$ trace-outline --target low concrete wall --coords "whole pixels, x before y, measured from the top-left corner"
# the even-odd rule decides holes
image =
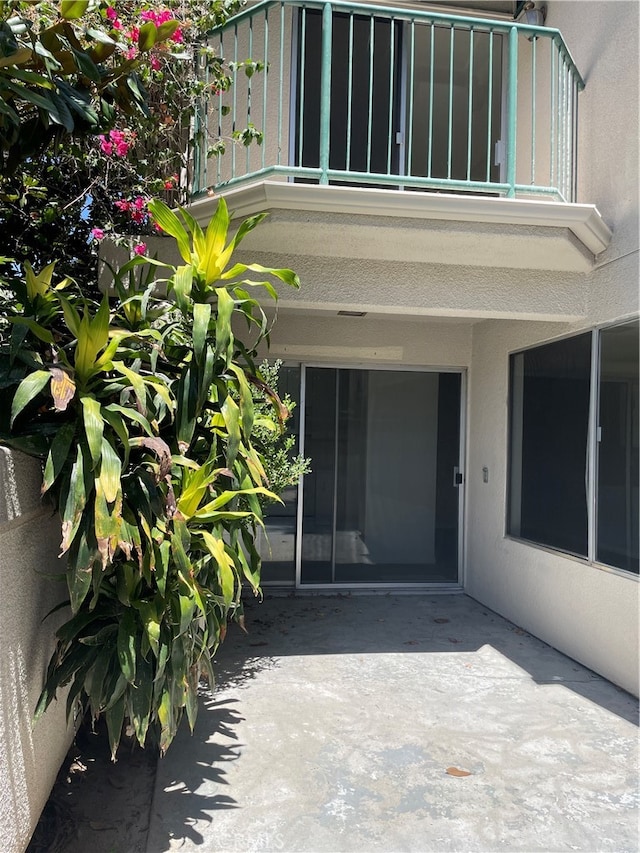
[[[0,648],[0,847],[8,853],[22,853],[29,841],[72,738],[72,731],[65,721],[65,701],[55,702],[36,725],[32,727],[32,718],[54,642],[54,631],[64,618],[64,611],[41,623],[45,614],[66,596],[66,584],[45,578],[44,573],[59,573],[65,566],[59,561],[60,521],[51,509],[42,505],[39,496],[41,478],[40,467],[35,460],[0,447]]]

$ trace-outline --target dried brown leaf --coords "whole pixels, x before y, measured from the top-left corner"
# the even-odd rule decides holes
[[[54,402],[55,409],[62,412],[66,410],[70,401],[73,399],[77,387],[67,372],[58,367],[51,367],[50,371],[52,378],[50,384],[50,389]]]
[[[468,771],[452,766],[451,766],[446,769],[446,774],[456,777],[466,777],[472,775],[470,771]]]

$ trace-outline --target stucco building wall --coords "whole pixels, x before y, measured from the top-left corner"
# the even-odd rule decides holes
[[[501,323],[496,321],[480,324],[473,329],[472,368],[470,372],[466,526],[467,544],[465,587],[466,592],[550,644],[633,693],[638,694],[638,622],[640,585],[634,577],[622,575],[579,559],[511,539],[505,535],[507,486],[508,410],[508,353],[544,339],[544,331],[553,336],[554,328],[541,329],[520,323]],[[489,483],[483,483],[482,470],[486,466],[489,472]]]
[[[25,849],[48,797],[59,768],[71,741],[72,731],[66,724],[64,697],[53,704],[37,724],[32,726],[33,713],[41,690],[48,661],[54,646],[54,631],[64,618],[64,611],[42,622],[44,615],[66,596],[66,584],[46,578],[47,573],[58,573],[65,568],[58,558],[61,524],[50,508],[40,504],[39,493],[41,478],[40,467],[33,459],[0,448],[0,575],[2,586],[0,601],[0,792],[0,847],[8,853],[20,853]]]
[[[638,578],[505,537],[508,428],[508,353],[563,334],[637,316],[639,306],[638,227],[638,80],[636,72],[638,53],[639,4],[630,2],[589,3],[587,16],[578,12],[576,3],[554,1],[550,3],[547,25],[560,28],[587,83],[580,97],[579,200],[596,204],[613,231],[613,241],[584,280],[585,319],[565,326],[565,331],[554,325],[492,321],[474,325],[469,390],[470,429],[467,492],[467,566],[465,584],[468,593],[631,692],[638,694],[639,590]],[[489,467],[489,483],[482,483],[482,466]]]

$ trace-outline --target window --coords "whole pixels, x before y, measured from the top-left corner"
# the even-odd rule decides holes
[[[510,424],[508,534],[632,572],[638,573],[639,532],[638,527],[638,402],[639,325],[638,320],[539,346],[512,355],[510,361]],[[592,358],[592,347],[597,346],[597,358]]]
[[[639,513],[638,494],[639,450],[638,446],[639,426],[639,325],[637,321],[603,330],[601,334],[599,376],[599,414],[597,488],[597,560],[638,574],[639,560]]]
[[[345,174],[332,176],[334,180],[350,181],[356,173],[364,173],[465,181],[494,182],[500,181],[500,166],[494,162],[494,149],[501,136],[502,114],[502,34],[478,27],[472,34],[466,26],[442,25],[362,14],[334,12],[332,21],[330,149],[329,169]],[[322,11],[303,8],[298,25],[298,41],[295,144],[295,165],[316,168],[320,165],[320,114],[322,66]]]
[[[511,358],[511,482],[509,531],[512,535],[587,557],[587,497],[585,477],[590,396],[591,333],[556,342],[515,354]]]

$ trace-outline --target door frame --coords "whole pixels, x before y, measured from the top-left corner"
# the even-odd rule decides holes
[[[346,583],[310,584],[301,582],[302,558],[302,537],[304,513],[304,478],[300,477],[297,493],[297,501],[295,547],[295,589],[308,591],[349,590],[419,590],[433,592],[455,592],[463,590],[466,566],[465,529],[464,525],[466,501],[467,385],[467,369],[458,367],[422,366],[375,363],[371,364],[334,362],[319,362],[304,361],[300,362],[299,442],[298,453],[304,457],[305,450],[306,406],[306,368],[317,368],[373,371],[439,373],[452,373],[460,375],[459,471],[462,475],[462,482],[458,487],[458,572],[457,581],[448,583]]]

